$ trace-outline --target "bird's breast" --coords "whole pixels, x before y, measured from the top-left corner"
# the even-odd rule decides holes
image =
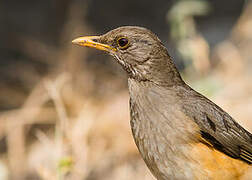
[[[190,145],[194,140],[193,136],[197,131],[197,126],[191,121],[185,118],[183,113],[179,109],[172,94],[164,98],[157,89],[151,89],[151,87],[138,87],[130,90],[130,98],[131,126],[134,138],[139,151],[148,167],[157,179],[161,180],[173,178],[174,179],[194,179],[194,174],[191,168],[197,166],[194,162],[188,160],[188,152],[191,147]],[[135,86],[133,83],[128,86]]]

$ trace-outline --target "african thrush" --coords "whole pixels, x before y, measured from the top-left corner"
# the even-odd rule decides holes
[[[114,57],[127,73],[130,98],[131,127],[135,142],[144,161],[154,176],[159,180],[178,179],[176,180],[193,179],[225,179],[229,180],[234,179],[240,179],[249,168],[252,162],[252,135],[242,127],[227,113],[211,101],[187,85],[182,79],[166,49],[157,36],[147,29],[139,27],[128,26],[124,27],[120,27],[100,36],[94,36],[82,37],[72,40],[74,44],[90,47],[105,51]]]

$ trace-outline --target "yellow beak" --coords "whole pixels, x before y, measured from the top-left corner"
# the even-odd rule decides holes
[[[106,44],[99,43],[95,40],[97,40],[101,37],[97,36],[86,36],[84,37],[80,37],[73,40],[72,43],[75,44],[82,46],[90,47],[105,51],[110,52],[111,52],[111,50],[115,52],[117,51],[117,49],[113,47]]]

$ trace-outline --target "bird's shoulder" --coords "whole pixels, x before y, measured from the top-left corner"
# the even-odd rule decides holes
[[[184,88],[183,98],[181,96],[181,111],[187,116],[195,122],[199,126],[201,137],[214,148],[226,154],[227,155],[237,159],[240,159],[250,164],[252,163],[252,136],[250,132],[249,132],[240,125],[227,113],[224,110],[207,98],[194,90],[188,86]]]

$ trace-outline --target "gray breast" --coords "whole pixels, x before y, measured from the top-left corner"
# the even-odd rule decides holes
[[[179,103],[174,102],[174,94],[171,94],[165,97],[160,93],[160,89],[154,87],[150,88],[145,84],[134,83],[129,81],[130,97],[131,125],[133,135],[138,149],[148,167],[156,178],[160,180],[173,179],[194,179],[193,169],[197,168],[195,162],[192,160],[188,159],[191,146],[189,143],[193,141],[192,134],[195,130],[195,123],[185,117],[185,115],[179,109]]]

